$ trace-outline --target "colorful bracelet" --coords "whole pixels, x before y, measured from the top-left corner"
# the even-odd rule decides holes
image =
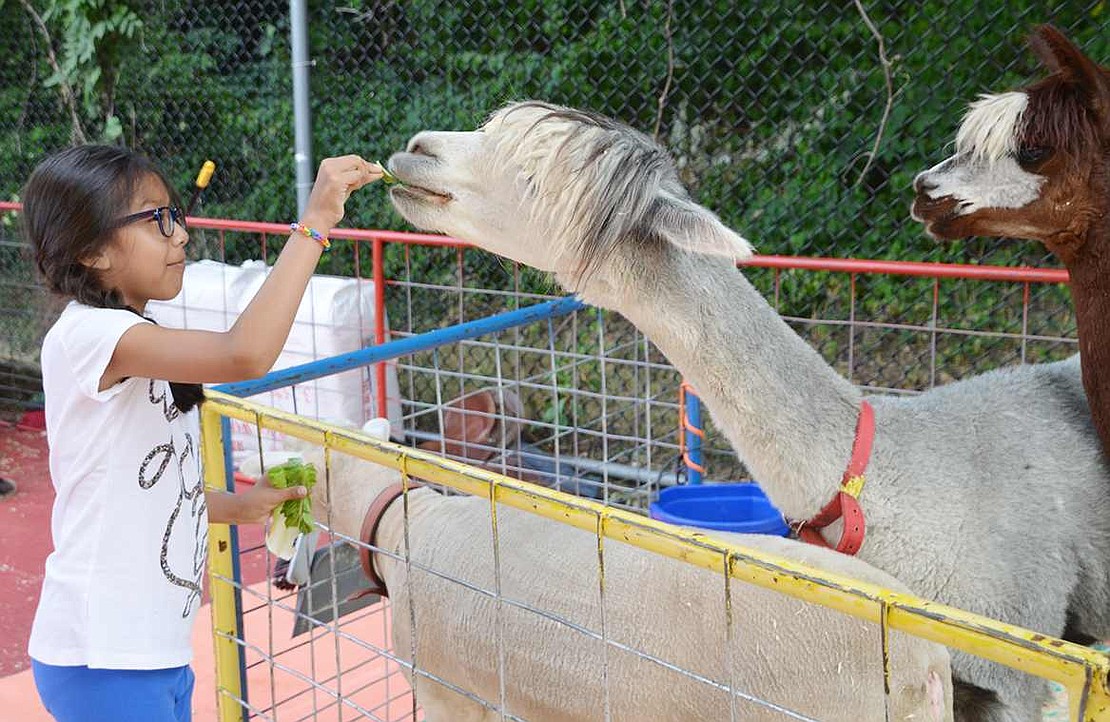
[[[290,231],[296,233],[300,233],[318,242],[323,248],[326,251],[330,249],[330,242],[327,236],[314,229],[295,222],[290,224]]]

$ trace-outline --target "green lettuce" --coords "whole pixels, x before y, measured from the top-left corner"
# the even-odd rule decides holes
[[[399,179],[388,170],[385,165],[379,161],[375,163],[382,169],[382,181],[387,185],[391,185],[400,183]]]
[[[293,554],[293,546],[299,534],[312,532],[314,525],[314,519],[312,513],[311,492],[317,480],[317,472],[313,464],[304,464],[300,459],[295,458],[267,470],[267,477],[274,488],[282,489],[304,485],[309,492],[304,498],[287,500],[274,509],[270,530],[266,538],[267,547],[274,554],[284,559],[290,559]]]

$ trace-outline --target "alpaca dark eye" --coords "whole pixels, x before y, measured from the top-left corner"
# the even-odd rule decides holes
[[[1035,165],[1048,157],[1050,153],[1050,149],[1042,146],[1029,146],[1018,149],[1016,155],[1016,159],[1019,164],[1024,167]]]

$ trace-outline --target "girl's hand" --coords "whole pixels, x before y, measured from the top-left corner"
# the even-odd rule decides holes
[[[275,489],[264,475],[248,490],[236,494],[209,491],[206,495],[210,522],[229,524],[263,523],[268,519],[275,508],[287,500],[304,498],[308,493],[304,485],[282,489]]]
[[[347,155],[339,157],[324,159],[321,163],[301,222],[326,234],[340,222],[344,216],[344,205],[351,192],[381,178],[383,174],[381,168],[356,155]]]

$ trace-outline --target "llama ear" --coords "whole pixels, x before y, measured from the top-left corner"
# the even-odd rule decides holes
[[[1029,43],[1034,52],[1051,72],[1061,74],[1065,79],[1082,87],[1092,102],[1092,106],[1104,121],[1110,117],[1110,83],[1105,72],[1062,33],[1052,25],[1041,25],[1030,38]]]
[[[715,214],[704,207],[664,192],[659,195],[653,209],[652,228],[675,246],[697,254],[721,256],[735,260],[746,259],[754,253],[748,241],[724,225]]]

